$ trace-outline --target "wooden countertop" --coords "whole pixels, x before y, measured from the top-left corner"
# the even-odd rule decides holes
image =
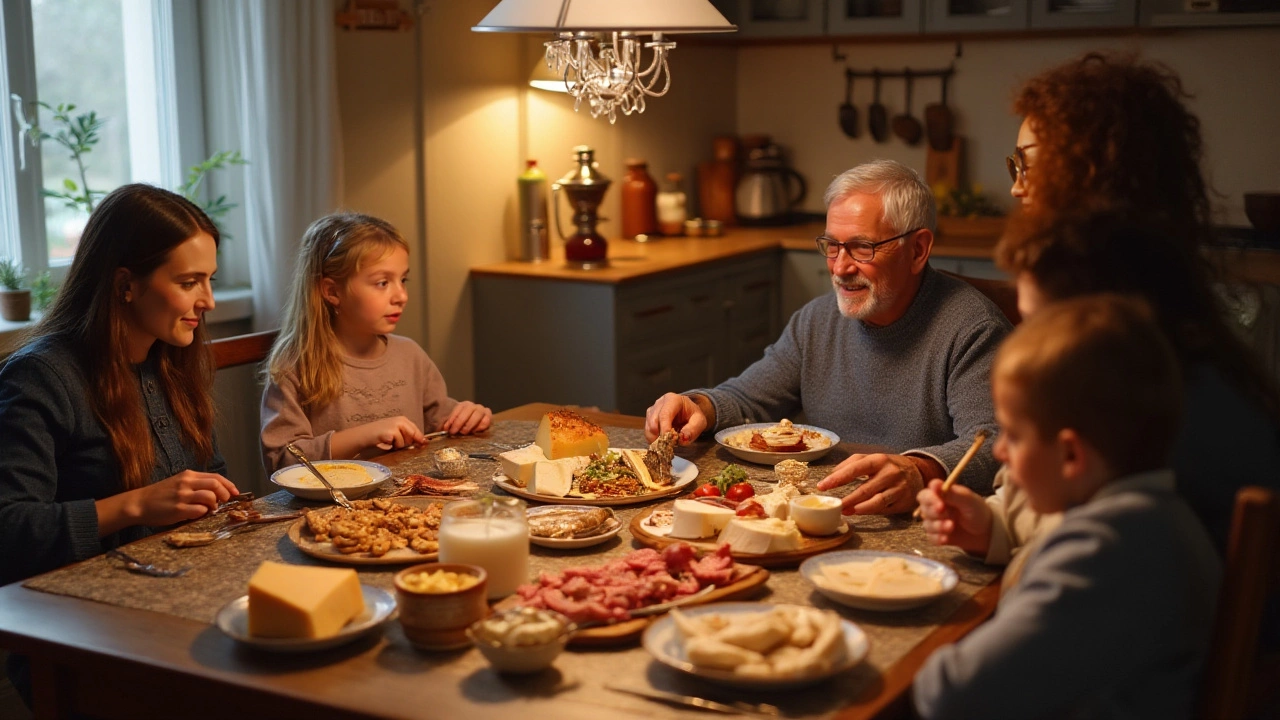
[[[823,223],[809,223],[795,226],[764,228],[729,227],[723,236],[715,238],[665,238],[643,243],[620,239],[608,239],[608,267],[588,270],[570,267],[565,264],[562,244],[555,247],[551,259],[540,263],[512,261],[471,268],[472,276],[496,276],[536,278],[610,284],[616,284],[692,268],[722,260],[780,249],[817,252],[814,239],[825,230]],[[996,236],[940,236],[935,240],[934,256],[977,258],[990,258]]]

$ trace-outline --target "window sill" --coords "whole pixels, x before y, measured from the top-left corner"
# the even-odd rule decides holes
[[[215,308],[206,314],[206,322],[212,324],[246,319],[253,317],[253,302],[251,289],[247,287],[237,287],[214,290]],[[35,323],[36,319],[24,322],[11,322],[0,318],[0,358],[7,355],[18,349],[19,334]]]

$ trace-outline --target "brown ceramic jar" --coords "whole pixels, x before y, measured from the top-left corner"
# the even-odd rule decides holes
[[[647,163],[643,160],[629,158],[626,162],[626,172],[622,182],[621,213],[622,234],[624,238],[633,239],[640,235],[652,235],[657,233],[658,227],[656,208],[657,184],[647,171]]]

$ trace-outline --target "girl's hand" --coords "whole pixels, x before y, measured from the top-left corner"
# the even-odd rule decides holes
[[[202,517],[214,511],[219,504],[228,500],[239,492],[234,484],[221,475],[190,470],[185,471],[156,483],[128,492],[132,515],[135,520],[134,525],[162,526]]]
[[[385,450],[402,448],[427,442],[424,435],[415,423],[403,416],[396,416],[368,423],[360,427],[367,432],[361,449],[377,446]]]
[[[446,431],[451,435],[464,435],[484,431],[490,427],[492,419],[492,412],[489,408],[470,401],[464,401],[457,404],[442,424],[441,429]]]
[[[929,541],[937,545],[953,545],[972,554],[986,556],[990,545],[992,522],[992,510],[981,497],[965,486],[956,484],[944,492],[942,480],[933,479],[916,497],[922,512],[925,532]]]

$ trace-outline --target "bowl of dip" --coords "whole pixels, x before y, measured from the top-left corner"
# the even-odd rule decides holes
[[[831,552],[809,558],[800,565],[800,574],[828,599],[843,605],[864,610],[897,611],[923,606],[951,592],[959,582],[957,572],[945,563],[909,554],[869,550],[848,550]]]
[[[522,607],[496,613],[471,625],[466,634],[498,673],[533,673],[549,667],[564,648],[572,634],[573,626],[565,616],[551,610]]]
[[[312,463],[335,488],[339,489],[350,499],[361,498],[386,484],[392,477],[390,469],[381,464],[360,460],[320,460]],[[302,499],[332,502],[330,494],[320,481],[301,464],[280,468],[270,476],[270,481]]]

